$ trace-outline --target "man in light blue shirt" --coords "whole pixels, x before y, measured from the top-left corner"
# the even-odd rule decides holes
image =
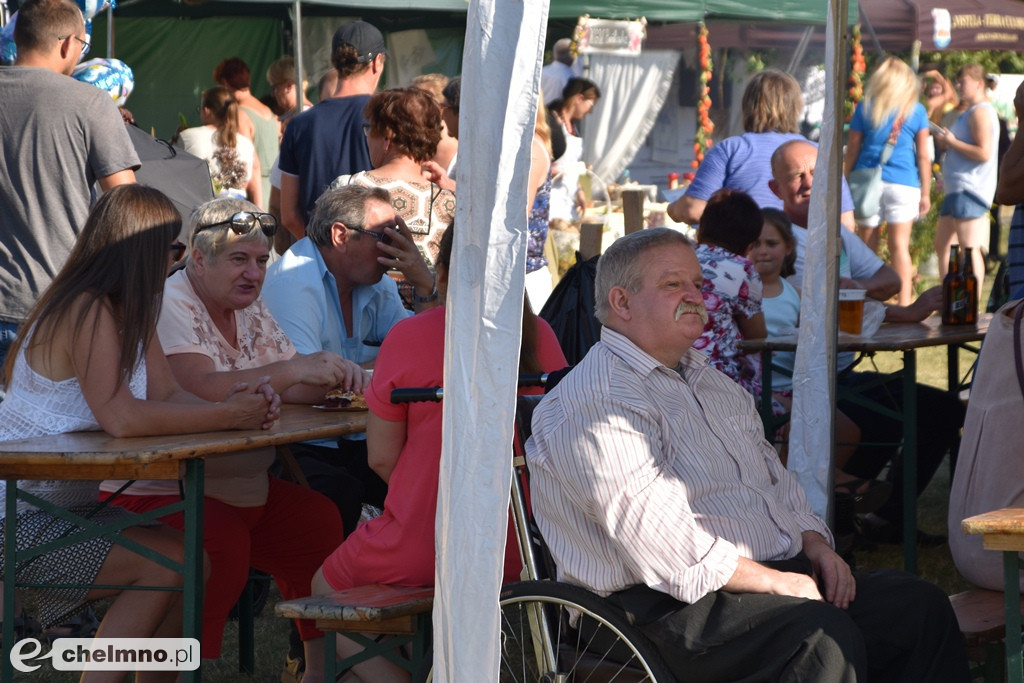
[[[306,229],[306,235],[269,267],[261,296],[300,354],[328,350],[370,369],[374,364],[381,341],[395,323],[413,314],[404,307],[394,280],[385,273],[390,268],[397,268],[414,288],[413,297],[417,311],[436,305],[438,298],[433,275],[421,256],[404,222],[395,215],[387,190],[353,184],[323,193],[317,202]],[[365,435],[359,434],[339,440],[324,440],[292,446],[291,450],[313,488],[332,498],[341,510],[347,535],[356,527],[362,503],[382,507],[387,485],[368,467]]]
[[[437,294],[432,274],[416,248],[408,229],[395,214],[386,189],[350,185],[325,192],[318,201],[307,227],[307,236],[297,242],[268,269],[263,299],[300,354],[328,350],[371,368],[381,341],[394,324],[413,313],[404,308],[394,280],[385,273],[389,267],[396,267],[414,288],[414,300],[418,310],[436,304]]]

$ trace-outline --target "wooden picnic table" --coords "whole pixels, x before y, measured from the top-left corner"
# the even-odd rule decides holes
[[[183,566],[164,557],[162,563],[184,574],[184,637],[201,639],[202,592],[202,515],[204,459],[222,454],[318,439],[330,438],[365,431],[367,419],[366,411],[347,412],[325,411],[306,406],[284,405],[277,425],[272,430],[233,430],[169,436],[115,438],[103,432],[75,432],[60,435],[0,442],[0,478],[7,480],[6,520],[17,520],[17,499],[38,503],[16,487],[18,480],[180,479],[183,483],[183,500],[134,519],[153,519],[181,510],[185,516],[184,542],[186,558]],[[100,526],[82,519],[88,531],[61,540],[67,545],[98,536],[114,538],[120,529],[139,522],[130,520]],[[15,581],[4,581],[3,643],[14,643]],[[4,577],[14,577],[17,562],[34,553],[28,550],[5,553]],[[5,549],[15,548],[16,524],[7,524],[5,530]],[[13,672],[10,657],[4,657],[1,679],[6,683],[12,680]],[[185,681],[201,681],[201,671],[184,672]],[[44,503],[38,507],[55,511]],[[122,538],[117,541],[130,547]]]
[[[1005,648],[1007,679],[1010,683],[1024,683],[1024,664],[1022,660],[1022,645],[1020,595],[1020,552],[1024,550],[1024,508],[1004,508],[967,518],[962,521],[962,530],[969,534],[982,534],[983,548],[1003,552],[1005,620]]]
[[[837,351],[866,353],[883,352],[897,352],[902,354],[903,370],[892,373],[891,377],[903,377],[903,403],[900,417],[903,424],[903,508],[904,568],[912,573],[917,571],[916,543],[917,531],[917,437],[916,433],[917,405],[915,386],[917,381],[916,351],[921,348],[947,345],[947,380],[950,393],[958,393],[960,386],[959,361],[959,348],[979,349],[968,345],[983,340],[993,314],[981,314],[976,325],[942,326],[939,316],[932,316],[919,323],[884,323],[873,335],[838,334]],[[770,439],[772,427],[771,399],[772,353],[779,351],[794,352],[797,348],[797,334],[739,342],[740,349],[761,351],[762,357],[762,393],[760,411],[766,426],[766,434]]]

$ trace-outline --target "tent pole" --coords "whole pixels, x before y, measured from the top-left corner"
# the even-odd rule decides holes
[[[859,3],[858,9],[859,13],[859,19],[862,25],[866,27],[875,49],[878,55],[885,55],[885,52],[881,46],[873,26],[862,3]],[[916,71],[917,67],[913,65],[914,70]]]
[[[848,65],[847,55],[848,39],[848,0],[832,0],[835,19],[834,39],[831,46],[834,63],[837,67],[837,73],[831,84],[831,94],[834,117],[830,140],[821,140],[820,143],[829,145],[831,151],[826,188],[840,188],[843,178],[844,104]],[[836,458],[835,421],[838,334],[836,320],[836,305],[832,305],[832,314],[825,313],[826,328],[830,331],[826,338],[826,364],[829,380],[827,384],[828,404],[833,409],[829,415],[829,466],[827,474],[827,523],[835,530],[834,489],[834,475]],[[826,272],[828,299],[833,302],[837,302],[839,285],[840,237],[838,230],[830,230],[826,244],[826,254],[829,267]],[[826,205],[826,226],[840,226],[841,220],[840,192],[830,192]]]
[[[296,115],[302,112],[303,104],[305,100],[304,73],[302,61],[302,37],[301,14],[301,0],[294,0],[293,5],[293,37],[294,53],[295,75],[295,84],[297,93],[295,111]]]
[[[107,9],[107,58],[111,59],[115,57],[114,30],[114,22],[113,7],[111,4]]]
[[[800,40],[794,52],[786,69],[786,73],[793,74],[801,62],[806,52],[815,27],[811,25],[805,27]]]

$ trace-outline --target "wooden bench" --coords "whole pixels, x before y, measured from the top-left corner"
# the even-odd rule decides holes
[[[950,600],[966,642],[969,660],[981,663],[972,669],[972,674],[983,675],[986,683],[1000,683],[1004,680],[1005,672],[1004,640],[1006,619],[1004,596],[1002,592],[983,589],[972,589],[950,596]],[[1024,599],[1021,605],[1024,612]]]
[[[372,657],[381,656],[401,666],[415,675],[420,669],[431,640],[431,615],[434,591],[432,587],[405,587],[374,584],[337,592],[276,603],[276,616],[294,619],[310,619],[315,621],[317,628],[327,633],[340,633],[366,648],[362,652],[340,661],[336,659],[335,637],[325,637],[325,681],[334,681],[338,673]],[[402,655],[406,645],[410,646],[408,656]]]

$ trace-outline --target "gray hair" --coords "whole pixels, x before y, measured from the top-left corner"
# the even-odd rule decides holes
[[[609,294],[612,287],[621,287],[631,292],[636,292],[640,289],[645,269],[641,257],[647,250],[664,245],[682,244],[692,248],[693,244],[684,234],[668,228],[652,228],[638,231],[618,239],[602,254],[597,263],[595,283],[595,316],[602,324],[606,324],[610,313]]]
[[[316,246],[323,247],[331,245],[331,226],[337,221],[349,226],[363,227],[366,205],[372,199],[390,205],[390,196],[387,190],[380,187],[369,187],[357,184],[350,184],[339,188],[326,190],[317,200],[307,227],[307,235]]]
[[[204,230],[196,234],[196,228],[201,225],[209,225],[230,219],[234,214],[244,211],[263,213],[259,207],[246,200],[228,197],[221,197],[208,201],[194,209],[190,217],[190,248],[198,249],[207,257],[215,258],[228,246],[233,243],[256,241],[262,242],[269,250],[273,245],[273,237],[266,236],[260,229],[255,229],[244,235],[238,235],[228,228],[212,230]]]

